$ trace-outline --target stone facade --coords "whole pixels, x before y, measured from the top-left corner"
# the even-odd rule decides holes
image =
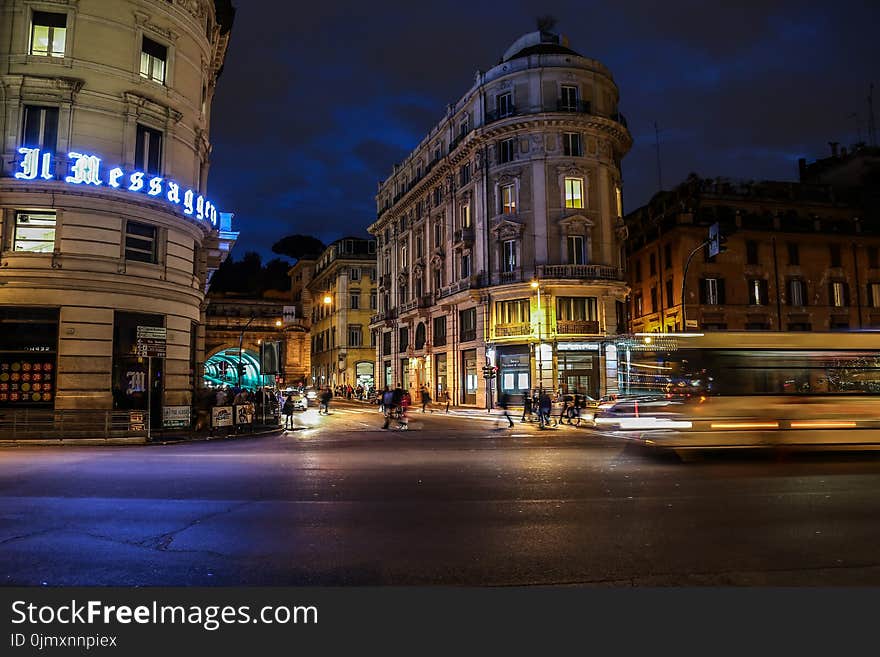
[[[370,318],[376,307],[376,241],[371,239],[348,237],[332,242],[314,262],[313,268],[303,263],[308,279],[301,291],[300,299],[306,298],[306,312],[310,312],[310,349],[311,385],[319,388],[350,384],[353,388],[359,384],[370,387],[375,385],[374,355],[376,347],[371,343]],[[292,287],[295,293],[303,281],[297,281],[295,274]],[[301,270],[295,266],[293,270],[294,274]]]
[[[209,135],[212,96],[224,59],[234,10],[228,1],[93,0],[7,1],[0,8],[0,204],[2,215],[2,252],[0,258],[0,355],[4,363],[20,361],[52,370],[54,381],[42,380],[40,399],[0,397],[0,406],[34,406],[59,409],[145,408],[145,391],[152,390],[153,424],[161,423],[161,406],[190,406],[204,356],[204,302],[208,277],[226,255],[238,234],[231,231],[231,214],[218,212],[208,201],[207,182],[211,147]],[[145,360],[135,350],[136,327],[143,325],[167,329],[166,358],[153,358],[152,381],[147,382]]]
[[[862,203],[864,195],[858,187],[836,188],[826,184],[787,182],[742,182],[692,177],[673,190],[656,195],[649,204],[626,216],[628,236],[631,328],[635,332],[669,332],[682,330],[682,278],[688,272],[684,295],[687,301],[686,318],[688,330],[824,331],[880,327],[880,216]],[[713,223],[719,223],[727,251],[711,259],[702,245]]]
[[[565,38],[541,31],[523,36],[509,48],[498,65],[477,75],[473,86],[378,187],[378,218],[369,229],[378,241],[379,308],[371,324],[376,333],[378,386],[402,384],[414,392],[426,384],[436,397],[448,392],[455,404],[482,405],[501,392],[517,394],[527,389],[576,389],[598,396],[606,387],[605,338],[616,334],[627,287],[623,279],[620,240],[622,225],[620,162],[631,146],[631,137],[618,107],[618,91],[609,71],[600,63],[571,51]],[[484,365],[498,366],[498,376],[488,391],[481,373]]]

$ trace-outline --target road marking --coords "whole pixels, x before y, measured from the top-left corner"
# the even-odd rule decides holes
[[[511,434],[511,437],[529,437],[533,434]]]

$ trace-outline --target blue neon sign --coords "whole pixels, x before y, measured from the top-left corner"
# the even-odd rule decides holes
[[[69,184],[101,186],[106,183],[110,188],[145,194],[150,197],[160,198],[170,204],[182,208],[183,214],[208,222],[216,228],[218,224],[218,212],[216,206],[204,197],[189,189],[183,190],[179,184],[159,176],[148,177],[143,171],[134,171],[127,175],[120,167],[115,167],[106,172],[106,182],[102,175],[102,160],[94,155],[70,151],[67,156],[69,175],[63,176],[63,181]],[[17,152],[23,156],[20,163],[20,170],[14,174],[15,179],[30,180],[40,178],[46,180],[54,180],[58,178],[52,170],[53,155],[47,152],[42,154],[39,148],[20,147]]]

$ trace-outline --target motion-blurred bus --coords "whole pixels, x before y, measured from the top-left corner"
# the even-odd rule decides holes
[[[854,448],[865,449],[880,447],[880,332],[793,333],[721,332],[708,334],[638,334],[618,345],[618,374],[621,399],[599,408],[594,419],[595,426],[648,445],[673,449],[767,447],[773,446]]]

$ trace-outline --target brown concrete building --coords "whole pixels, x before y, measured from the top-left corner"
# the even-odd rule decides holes
[[[737,182],[692,176],[673,190],[657,194],[650,203],[626,216],[628,265],[627,276],[632,292],[629,301],[630,327],[633,332],[668,332],[685,329],[700,330],[824,331],[880,327],[880,219],[875,210],[865,206],[864,186],[841,187],[807,182]],[[717,222],[726,238],[726,251],[710,259],[707,247],[699,247],[707,238],[710,225]],[[861,170],[847,160],[840,160],[848,169]],[[682,293],[686,300],[686,316],[682,317]],[[682,278],[692,252],[685,286]],[[829,166],[822,165],[823,176],[831,175]],[[811,169],[802,163],[801,173]]]

